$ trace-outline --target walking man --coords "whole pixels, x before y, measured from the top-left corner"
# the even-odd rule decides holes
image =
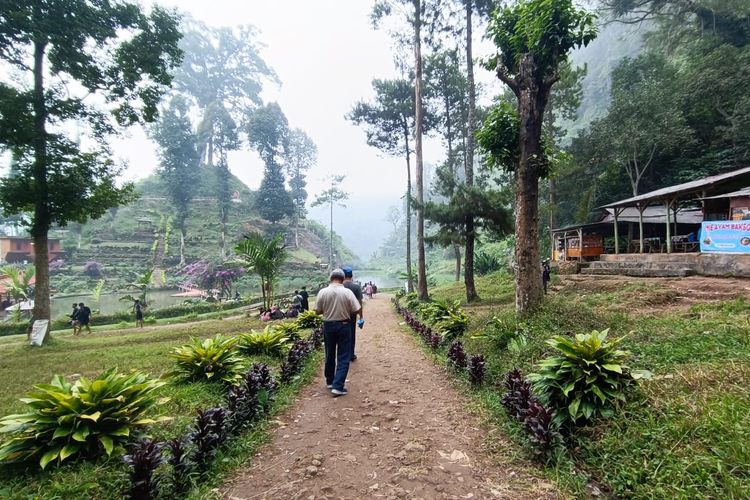
[[[306,289],[306,286],[303,286],[300,292],[300,296],[302,297],[302,311],[306,311],[309,310],[309,294]]]
[[[71,320],[71,323],[73,331],[73,335],[78,335],[79,331],[79,324],[77,318],[79,312],[78,305],[77,303],[73,303],[73,308],[71,313],[69,316]]]
[[[350,267],[343,267],[342,269],[345,275],[344,286],[353,292],[360,305],[359,315],[361,320],[363,320],[363,310],[362,306],[363,302],[363,295],[361,285],[357,283],[353,282],[353,269]],[[357,314],[353,314],[350,319],[351,329],[351,361],[357,361],[357,356],[355,353],[356,335],[357,319]]]
[[[341,269],[334,269],[330,276],[330,284],[318,293],[315,305],[315,311],[324,317],[323,329],[325,350],[325,367],[324,372],[327,386],[335,398],[347,394],[345,383],[349,368],[351,353],[351,318],[362,308],[353,293],[343,285],[345,275]]]
[[[82,302],[79,305],[79,311],[76,317],[79,324],[79,333],[82,333],[84,328],[86,328],[88,334],[91,334],[90,321],[91,309]]]

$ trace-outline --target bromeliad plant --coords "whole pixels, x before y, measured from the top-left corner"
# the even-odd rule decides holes
[[[159,495],[160,479],[156,472],[160,465],[164,462],[161,451],[161,444],[151,440],[142,440],[135,443],[132,447],[131,452],[123,457],[124,462],[128,465],[130,470],[129,474],[130,482],[129,487],[123,493],[123,497],[132,500],[149,500],[156,499]]]
[[[485,373],[485,368],[486,360],[484,355],[479,354],[475,355],[471,355],[469,358],[469,362],[468,369],[469,379],[472,385],[477,386],[481,385],[484,379]]]
[[[289,382],[297,375],[301,372],[305,358],[311,353],[311,347],[310,343],[304,340],[299,340],[294,343],[287,356],[286,361],[281,364],[281,371],[280,380],[285,383]]]
[[[248,333],[240,335],[238,347],[244,353],[250,355],[258,355],[281,356],[283,355],[290,340],[287,334],[281,329],[273,328],[269,325],[261,331],[252,330]]]
[[[191,488],[191,479],[192,463],[188,448],[188,442],[184,437],[170,440],[165,443],[166,450],[169,450],[169,457],[166,462],[171,468],[169,479],[169,485],[171,497],[176,498],[184,498],[186,494]]]
[[[307,310],[309,311],[304,311],[299,314],[296,322],[299,325],[300,329],[304,329],[311,328],[313,329],[322,327],[323,321],[323,317],[312,310]]]
[[[234,385],[240,381],[245,367],[245,361],[237,350],[237,343],[239,339],[235,337],[226,338],[219,334],[212,338],[202,339],[192,338],[190,343],[181,347],[175,347],[169,355],[176,363],[176,368],[169,374],[177,378],[187,380],[207,380],[211,381],[220,380],[226,383]]]
[[[466,369],[467,363],[467,357],[462,341],[456,341],[451,344],[449,349],[447,353],[447,357],[449,365],[457,371],[462,371]]]
[[[192,458],[200,474],[205,474],[215,455],[219,447],[223,444],[227,437],[226,418],[226,412],[221,406],[203,411],[198,410],[198,415],[195,420],[194,429],[190,436],[191,440],[195,447]]]
[[[274,332],[278,332],[283,334],[287,339],[293,340],[297,340],[300,336],[300,332],[301,328],[297,321],[284,321],[275,323],[269,326]]]
[[[36,460],[43,469],[52,461],[62,462],[70,458],[95,457],[103,454],[110,455],[123,450],[126,443],[143,435],[146,426],[157,421],[145,418],[145,414],[160,401],[155,391],[165,383],[138,372],[122,374],[114,367],[92,380],[83,377],[72,384],[57,374],[48,385],[39,385],[23,401],[30,407],[30,411],[24,414],[10,415],[0,420],[0,433],[9,435],[10,439],[0,447],[0,462],[15,462]]]
[[[634,372],[625,364],[631,353],[617,348],[624,338],[607,340],[608,329],[570,337],[558,336],[548,339],[547,344],[558,351],[560,355],[545,358],[538,363],[536,373],[531,373],[528,377],[539,400],[547,406],[556,410],[556,423],[567,423],[574,424],[580,421],[590,421],[600,416],[608,417],[613,415],[619,404],[625,402],[627,392],[634,384],[637,379],[643,377],[648,372]]]

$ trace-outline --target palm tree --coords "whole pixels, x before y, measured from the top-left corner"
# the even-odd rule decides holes
[[[269,240],[258,233],[249,233],[235,248],[235,252],[243,263],[248,272],[256,274],[260,277],[264,309],[269,309],[273,303],[274,293],[274,283],[278,278],[287,256],[286,246],[283,242],[283,235],[279,234]]]
[[[10,278],[10,282],[8,285],[9,294],[13,297],[15,301],[24,300],[28,300],[30,296],[31,287],[30,283],[35,275],[35,270],[34,266],[27,266],[25,269],[14,265],[7,265],[0,268],[0,274],[6,275]]]
[[[147,305],[147,292],[151,284],[154,271],[153,269],[145,271],[143,275],[139,276],[134,282],[129,284],[128,287],[140,291],[140,295],[138,297],[134,297],[130,294],[124,296],[119,299],[123,301],[135,302],[138,299],[145,308]]]

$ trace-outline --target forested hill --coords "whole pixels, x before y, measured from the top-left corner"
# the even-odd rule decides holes
[[[100,219],[81,225],[74,224],[54,235],[63,237],[63,248],[69,255],[60,269],[53,265],[53,287],[59,291],[78,291],[91,290],[99,277],[97,272],[87,272],[94,262],[102,267],[101,277],[107,280],[106,288],[121,288],[147,269],[155,268],[166,271],[166,286],[181,282],[179,260],[180,238],[175,226],[176,209],[165,194],[164,182],[157,176],[151,176],[137,183],[136,189],[140,196],[137,201],[110,211]],[[287,281],[293,277],[315,279],[323,277],[328,258],[329,232],[328,228],[314,221],[302,220],[296,230],[289,222],[283,221],[272,225],[260,217],[254,206],[256,193],[232,175],[228,181],[233,198],[228,210],[226,248],[227,256],[231,258],[233,246],[248,232],[258,231],[268,235],[283,234],[289,251],[289,261],[284,272]],[[184,254],[186,264],[203,261],[220,266],[222,244],[220,207],[215,194],[215,177],[207,170],[196,187],[196,196],[192,199],[186,221]],[[343,243],[340,237],[334,233],[334,252],[347,262],[358,263],[358,259]]]
[[[558,226],[589,220],[596,215],[595,206],[667,186],[750,165],[750,94],[750,2],[717,2],[712,0],[639,2],[644,7],[636,15],[634,3],[620,0],[599,0],[596,5],[607,10],[599,20],[610,24],[603,25],[596,40],[573,56],[574,64],[587,63],[588,74],[582,81],[581,105],[576,121],[565,123],[569,144],[561,144],[571,155],[557,166],[554,186],[556,222]]]

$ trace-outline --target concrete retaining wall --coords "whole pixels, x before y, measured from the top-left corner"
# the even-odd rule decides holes
[[[691,270],[700,275],[709,276],[744,277],[750,277],[750,255],[738,254],[681,253],[680,253],[671,254],[634,254],[602,255],[600,260],[602,267],[608,267],[606,263],[612,263],[612,268],[623,267],[656,269],[662,266],[666,268],[673,268],[677,267]]]

